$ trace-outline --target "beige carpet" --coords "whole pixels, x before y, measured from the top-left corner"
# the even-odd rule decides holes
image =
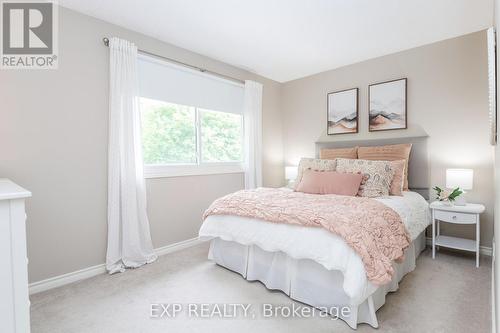
[[[277,305],[304,305],[292,301],[283,293],[268,291],[260,282],[248,282],[238,275],[214,264],[206,259],[208,244],[201,245],[160,257],[158,262],[122,274],[98,276],[81,282],[31,296],[32,305],[31,309],[32,332],[239,332],[353,332],[344,321],[335,321],[328,318],[262,318],[261,303],[271,303]],[[385,305],[377,312],[380,328],[376,330],[366,325],[359,325],[357,332],[491,332],[491,262],[489,257],[483,257],[480,268],[476,270],[472,255],[441,251],[435,261],[430,258],[430,251],[426,250],[419,258],[416,270],[405,277],[401,283],[399,291],[389,294]],[[150,303],[250,303],[252,311],[257,314],[255,318],[216,319],[188,318],[187,311],[183,311],[175,318],[150,318]]]

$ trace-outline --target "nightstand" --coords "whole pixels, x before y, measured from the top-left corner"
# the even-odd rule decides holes
[[[480,204],[467,204],[464,206],[446,205],[438,201],[429,204],[432,211],[432,258],[435,259],[435,247],[439,246],[456,249],[474,252],[476,253],[476,267],[479,267],[479,253],[480,231],[480,215],[486,208]],[[444,222],[456,224],[476,224],[476,240],[441,235],[440,230],[440,222]]]

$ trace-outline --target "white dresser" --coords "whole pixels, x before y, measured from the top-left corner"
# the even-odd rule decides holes
[[[0,178],[0,298],[0,332],[15,333],[22,333],[30,331],[29,300],[28,285],[26,237],[26,230],[25,223],[26,219],[25,206],[25,199],[31,196],[30,192],[22,188],[8,179]]]

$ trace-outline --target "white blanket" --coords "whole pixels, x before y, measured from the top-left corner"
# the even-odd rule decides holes
[[[224,240],[231,241],[246,245],[253,244],[267,251],[281,251],[296,259],[306,258],[316,261],[327,269],[341,271],[344,276],[343,289],[351,299],[360,299],[377,288],[367,280],[366,273],[361,258],[345,242],[342,238],[322,228],[314,228],[295,225],[275,223],[245,217],[218,215],[211,215],[206,218],[199,232],[200,238],[211,238],[218,237]],[[428,204],[422,196],[414,192],[404,192],[402,196],[393,196],[375,199],[391,208],[399,214],[413,241],[430,224],[430,217]]]

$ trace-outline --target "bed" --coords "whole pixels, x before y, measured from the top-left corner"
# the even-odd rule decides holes
[[[425,187],[428,183],[426,142],[425,137],[398,139],[398,142],[411,142],[413,146],[410,162],[409,185],[415,190],[403,192],[403,196],[392,196],[374,199],[390,208],[399,215],[411,239],[411,244],[405,249],[403,261],[391,263],[394,271],[390,281],[379,286],[368,280],[366,271],[360,256],[339,236],[322,228],[314,228],[298,225],[270,223],[261,219],[232,215],[213,215],[207,216],[200,230],[200,238],[211,239],[209,259],[220,265],[240,274],[249,281],[260,281],[269,289],[282,291],[293,299],[336,315],[354,329],[362,322],[378,328],[376,312],[385,302],[385,297],[388,292],[396,291],[402,278],[416,268],[416,260],[425,246],[425,229],[430,224],[430,219]],[[390,144],[392,140],[378,140],[366,142],[316,143],[317,151],[324,147],[346,147],[356,145],[375,145]],[[337,310],[345,305],[351,309],[345,317]],[[279,191],[293,191],[287,188]]]

